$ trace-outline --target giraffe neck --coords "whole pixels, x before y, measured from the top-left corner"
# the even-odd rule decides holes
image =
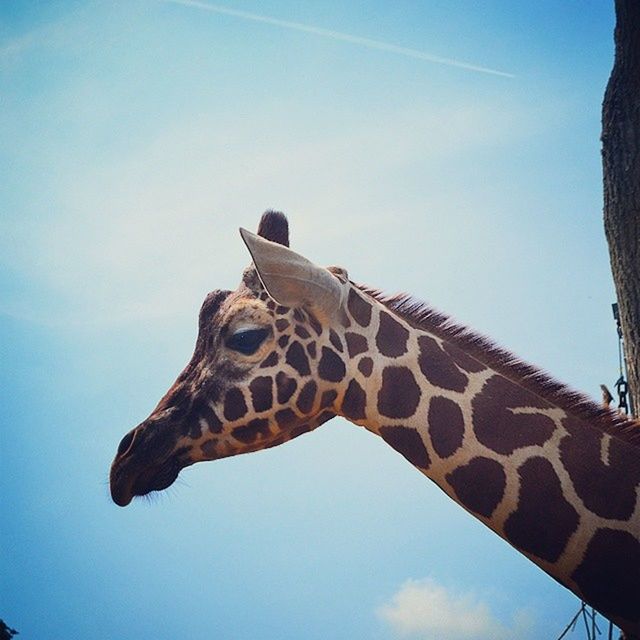
[[[557,402],[557,393],[544,394],[544,384],[528,384],[522,365],[510,368],[487,349],[485,358],[481,346],[468,350],[452,331],[450,338],[401,316],[378,301],[352,289],[349,299],[351,326],[344,332],[353,375],[342,399],[341,414],[380,436],[459,504],[565,586],[633,634],[640,631],[640,450],[633,437],[618,437],[613,424],[609,432],[581,411]]]

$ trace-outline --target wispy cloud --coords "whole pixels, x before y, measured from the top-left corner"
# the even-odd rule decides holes
[[[292,214],[292,231],[297,249],[321,264],[341,262],[374,283],[381,275],[361,251],[351,255],[352,238],[371,233],[371,241],[385,235],[389,208],[399,198],[394,176],[418,168],[421,178],[419,195],[404,194],[402,208],[407,216],[428,220],[425,210],[463,216],[466,206],[458,201],[453,211],[447,195],[434,187],[442,182],[436,166],[461,154],[469,156],[523,135],[530,135],[534,115],[520,108],[496,118],[497,105],[491,98],[470,106],[455,101],[446,105],[396,110],[384,117],[372,112],[329,133],[303,131],[305,121],[287,122],[263,135],[273,118],[264,111],[237,130],[233,119],[193,114],[159,132],[151,141],[132,144],[125,155],[106,159],[98,156],[94,165],[57,161],[65,150],[47,148],[51,164],[61,166],[46,196],[56,216],[42,221],[23,212],[0,220],[1,261],[26,280],[68,302],[56,308],[24,306],[19,288],[0,305],[0,313],[59,324],[112,324],[152,318],[160,320],[181,313],[194,313],[206,292],[214,287],[234,288],[248,257],[235,230],[239,225],[253,227],[261,210],[271,205]],[[83,106],[82,86],[56,107],[78,120],[92,103]],[[481,208],[470,187],[469,215],[477,215]],[[325,243],[313,242],[319,221],[323,220]],[[433,260],[442,269],[447,252]],[[81,145],[91,142],[78,130]],[[403,285],[418,291],[416,282]],[[230,137],[234,144],[219,144]]]
[[[516,612],[510,625],[506,625],[494,616],[486,603],[471,593],[454,593],[431,579],[406,581],[387,603],[381,606],[376,613],[387,622],[398,635],[423,640],[431,639],[448,640],[505,640],[509,638],[522,639],[529,636],[532,625],[531,615],[523,609]]]
[[[390,43],[296,22],[288,21],[249,12],[234,9],[224,6],[202,2],[198,0],[161,0],[170,3],[200,9],[245,20],[267,24],[286,29],[293,30],[378,50],[392,53],[432,63],[465,69],[469,71],[511,78],[515,77],[514,74],[475,64],[450,58],[439,56],[419,50],[400,46]]]
[[[40,49],[59,49],[69,52],[71,47],[77,47],[86,41],[86,24],[87,18],[95,7],[94,2],[89,2],[78,5],[51,22],[46,22],[35,27],[31,30],[0,41],[0,71],[14,64],[30,51]]]

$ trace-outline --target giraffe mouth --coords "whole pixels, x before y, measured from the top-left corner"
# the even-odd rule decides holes
[[[161,491],[171,486],[178,476],[184,465],[180,463],[176,457],[171,457],[159,465],[153,465],[135,475],[120,468],[113,469],[110,480],[111,495],[114,502],[119,506],[124,507],[131,503],[134,497],[147,495],[156,491]]]

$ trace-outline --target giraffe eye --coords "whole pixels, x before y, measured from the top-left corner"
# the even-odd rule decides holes
[[[261,328],[255,329],[244,329],[232,334],[226,342],[226,346],[231,349],[246,355],[250,355],[256,352],[268,334],[268,329]]]

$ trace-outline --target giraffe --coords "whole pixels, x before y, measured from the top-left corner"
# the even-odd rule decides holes
[[[614,622],[630,637],[640,634],[640,424],[602,408],[428,306],[405,295],[386,297],[379,291],[350,281],[345,268],[321,268],[289,248],[288,222],[283,214],[269,210],[261,218],[257,235],[241,228],[241,235],[253,259],[235,292],[218,290],[209,293],[200,309],[198,335],[192,359],[147,419],[123,437],[111,467],[110,483],[113,502],[124,507],[135,497],[169,487],[183,468],[201,461],[217,459],[276,446],[312,430],[337,414],[381,437],[456,502],[547,573]]]

